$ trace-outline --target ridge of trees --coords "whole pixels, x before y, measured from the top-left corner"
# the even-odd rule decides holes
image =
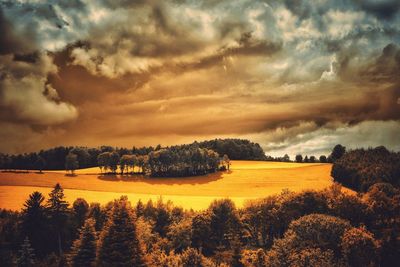
[[[22,212],[0,210],[0,254],[3,266],[27,265],[35,263],[39,266],[176,266],[318,266],[394,266],[400,261],[400,235],[398,229],[400,218],[400,190],[389,184],[380,183],[371,186],[367,192],[353,195],[342,192],[339,183],[321,191],[310,190],[297,193],[287,191],[261,199],[249,201],[243,208],[237,208],[231,199],[214,200],[207,209],[201,211],[185,210],[161,199],[144,203],[140,201],[133,205],[124,196],[105,205],[89,204],[83,199],[78,199],[71,205],[65,202],[62,187],[57,184],[47,201],[41,193],[35,192],[30,195]],[[54,217],[61,218],[64,223],[60,224]],[[57,238],[59,231],[62,238]]]
[[[116,152],[120,158],[124,155],[148,156],[152,152],[164,149],[171,151],[184,150],[189,150],[193,147],[203,149],[212,150],[222,157],[226,154],[230,159],[239,160],[265,160],[266,157],[260,145],[243,139],[215,139],[213,140],[205,141],[188,144],[165,147],[159,145],[155,147],[150,146],[138,148],[134,147],[130,149],[107,146],[102,146],[97,148],[79,147],[65,147],[61,146],[37,152],[14,155],[4,154],[0,153],[0,169],[11,170],[61,170],[66,169],[70,171],[80,168],[98,167],[98,156],[105,152]]]

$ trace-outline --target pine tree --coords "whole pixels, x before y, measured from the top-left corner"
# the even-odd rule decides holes
[[[16,261],[16,264],[18,267],[33,266],[35,265],[34,258],[35,258],[34,251],[31,247],[30,242],[28,237],[27,236],[24,240],[23,245],[22,243],[21,248],[19,251],[19,255]]]
[[[50,193],[47,202],[47,209],[50,219],[52,225],[57,236],[58,242],[58,246],[59,254],[62,255],[62,250],[61,231],[67,220],[68,204],[64,199],[64,194],[62,189],[59,183],[57,183],[54,188]]]
[[[29,239],[38,256],[43,255],[46,251],[46,241],[47,221],[45,208],[43,204],[44,200],[44,196],[39,192],[36,191],[31,194],[24,204],[24,207],[22,211],[21,223],[22,229],[23,234],[27,236]]]
[[[95,221],[92,219],[87,219],[84,224],[84,225],[80,230],[79,238],[74,241],[71,251],[70,262],[72,267],[86,267],[93,266],[96,259],[96,234],[94,224],[95,226]]]
[[[126,197],[121,197],[121,199],[114,202],[111,214],[100,235],[97,259],[97,266],[144,266],[142,254],[136,232],[136,227],[134,222],[130,205]]]

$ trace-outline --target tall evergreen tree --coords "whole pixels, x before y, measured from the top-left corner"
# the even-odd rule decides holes
[[[97,257],[97,266],[145,266],[142,257],[142,253],[136,231],[136,227],[133,219],[132,210],[126,197],[121,197],[121,199],[114,202],[111,214],[100,235]]]
[[[35,259],[34,251],[31,247],[31,245],[28,237],[27,236],[24,240],[23,244],[21,245],[21,249],[19,250],[19,254],[17,259],[16,260],[16,265],[19,267],[23,267],[34,266],[35,264],[34,257]]]
[[[96,258],[96,234],[94,224],[95,226],[95,221],[92,219],[87,219],[84,224],[84,225],[80,230],[79,238],[74,241],[71,251],[70,262],[72,267],[85,267],[94,266]]]
[[[47,211],[49,216],[50,222],[56,235],[58,244],[58,251],[61,256],[62,253],[62,230],[66,223],[67,219],[68,207],[68,203],[64,199],[64,195],[63,190],[59,183],[57,183],[54,188],[50,193],[47,202]]]
[[[21,224],[22,228],[22,232],[29,238],[38,255],[44,254],[46,250],[47,241],[46,236],[47,226],[47,222],[45,206],[43,204],[44,200],[44,196],[39,192],[36,191],[29,195],[29,197],[24,204],[24,207],[22,211],[22,220]]]

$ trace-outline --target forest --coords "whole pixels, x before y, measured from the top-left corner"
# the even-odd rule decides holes
[[[320,266],[394,266],[400,259],[399,229],[400,215],[400,190],[389,184],[376,183],[365,193],[354,195],[344,193],[338,183],[322,191],[305,191],[298,193],[284,191],[280,194],[249,202],[239,210],[230,199],[219,199],[211,203],[208,209],[201,211],[185,210],[163,200],[132,203],[124,196],[103,206],[96,203],[88,203],[83,199],[77,199],[72,203],[66,203],[63,190],[58,183],[47,197],[36,191],[29,195],[21,212],[2,210],[0,214],[0,256],[3,266],[188,266]]]
[[[125,148],[116,148],[109,146],[102,146],[97,148],[77,147],[57,147],[50,149],[37,152],[14,155],[0,153],[0,169],[11,170],[62,170],[66,168],[66,159],[69,154],[73,154],[76,159],[77,163],[73,164],[75,169],[82,168],[96,167],[99,166],[98,160],[98,156],[105,152],[115,152],[120,159],[123,155],[150,156],[150,153],[163,149],[168,151],[189,150],[192,148],[196,148],[211,150],[217,153],[221,157],[227,155],[230,159],[241,160],[263,160],[267,158],[259,144],[242,139],[216,139],[211,141],[195,142],[190,144],[167,147],[163,147],[160,145],[140,148],[132,147],[131,149]],[[153,158],[158,152],[152,155]]]
[[[400,187],[400,152],[394,152],[388,151],[385,147],[381,146],[380,147],[365,149],[358,149],[352,150],[346,153],[333,164],[331,175],[338,182],[348,187],[360,192],[366,192],[370,186],[377,182],[388,183],[396,187]]]

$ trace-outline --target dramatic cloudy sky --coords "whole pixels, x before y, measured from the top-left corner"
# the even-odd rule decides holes
[[[88,0],[0,1],[0,151],[10,153],[31,151],[58,145],[73,145],[96,146],[104,144],[116,146],[166,145],[220,137],[247,138],[260,143],[268,154],[276,155],[301,153],[318,155],[329,151],[334,144],[341,143],[349,148],[385,145],[394,150],[400,150],[400,2],[396,0],[306,0],[224,1],[144,0]]]

